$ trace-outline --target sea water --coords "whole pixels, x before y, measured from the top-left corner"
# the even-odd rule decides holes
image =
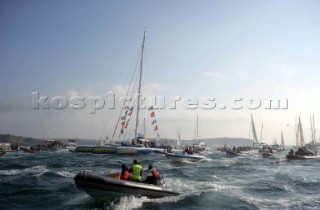
[[[258,153],[249,153],[236,157],[226,157],[225,153],[219,152],[213,152],[206,154],[207,159],[194,163],[173,163],[163,155],[157,154],[131,156],[109,155],[98,155],[81,153],[66,152],[52,152],[32,154],[17,152],[9,153],[0,157],[0,209],[121,209],[189,209],[287,209],[320,209],[320,160],[285,160],[286,152],[280,153],[271,158],[264,158]],[[164,180],[166,187],[179,192],[179,196],[156,199],[151,199],[144,197],[124,196],[114,200],[95,200],[84,192],[76,187],[73,178],[78,172],[84,170],[103,175],[120,171],[122,163],[130,165],[134,159],[138,160],[144,168],[144,177],[146,177],[148,164],[153,164]]]

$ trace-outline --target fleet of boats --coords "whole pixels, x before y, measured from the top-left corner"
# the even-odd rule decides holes
[[[180,140],[180,132],[178,131],[177,149],[167,144],[158,144],[156,139],[160,139],[159,129],[153,108],[149,106],[150,115],[153,119],[152,123],[157,134],[157,138],[146,138],[138,132],[139,128],[139,117],[142,76],[145,39],[145,34],[144,34],[141,51],[138,81],[138,99],[135,105],[123,103],[112,137],[109,143],[102,141],[96,145],[78,145],[77,139],[69,139],[66,145],[56,140],[46,140],[44,145],[29,146],[20,146],[19,149],[28,153],[35,153],[43,151],[54,151],[63,149],[72,152],[98,154],[127,155],[141,154],[146,155],[153,153],[164,155],[173,162],[194,162],[206,160],[205,153],[209,151],[209,147],[202,141],[200,141],[198,127],[198,116],[197,116],[195,132],[193,143],[191,146],[182,147]],[[159,186],[138,182],[129,181],[82,171],[73,178],[78,188],[85,190],[88,194],[94,198],[116,197],[124,195],[144,196],[152,198],[160,198],[168,196],[176,196],[180,194],[163,186]],[[236,157],[244,155],[241,151],[255,150],[261,153],[263,158],[274,157],[274,152],[281,152],[285,150],[284,138],[281,130],[281,144],[279,145],[275,139],[274,144],[270,146],[262,141],[263,124],[262,123],[260,139],[259,141],[252,114],[251,116],[250,133],[252,136],[253,145],[249,147],[230,147],[226,145],[218,150],[231,157]],[[316,148],[320,145],[315,141],[315,133],[314,116],[311,117],[312,142],[307,146],[304,142],[304,137],[300,117],[296,133],[296,139],[298,150],[295,152],[291,149],[286,158],[292,160],[320,159],[316,154],[307,148]],[[126,142],[113,142],[116,132],[119,131],[118,138],[124,134],[131,118],[134,108],[136,112],[134,131],[134,137]],[[0,155],[4,155],[8,152],[12,151],[12,146],[7,143],[0,143]]]

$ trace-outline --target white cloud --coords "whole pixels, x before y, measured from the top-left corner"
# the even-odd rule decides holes
[[[216,79],[219,80],[228,78],[223,74],[218,72],[217,72],[205,70],[203,70],[202,72],[201,70],[201,73],[204,77],[208,77],[212,79]]]
[[[67,96],[70,97],[78,96],[80,94],[78,92],[72,89],[67,91]]]

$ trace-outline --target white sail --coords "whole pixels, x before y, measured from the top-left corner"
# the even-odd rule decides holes
[[[263,137],[262,139],[263,135],[263,123],[262,123],[260,137],[260,143],[264,142],[262,141]]]
[[[297,128],[296,139],[297,146],[302,147],[306,146],[305,145],[303,133],[301,121],[299,116],[299,120]]]
[[[285,146],[282,130],[281,132],[281,146],[284,147],[285,147]]]
[[[255,143],[259,143],[258,140],[256,131],[254,123],[252,113],[251,115],[251,124],[253,136],[253,142]]]
[[[274,138],[274,143],[272,144],[277,145],[278,145],[276,138]]]
[[[316,143],[316,132],[315,128],[314,113],[311,117],[310,115],[311,130],[311,142],[314,146]]]
[[[178,135],[177,146],[181,146],[181,142],[180,133],[178,129]]]

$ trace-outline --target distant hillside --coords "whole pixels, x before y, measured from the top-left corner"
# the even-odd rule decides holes
[[[221,138],[205,139],[204,141],[210,148],[210,146],[214,147],[218,147],[222,146],[226,144],[236,146],[252,146],[253,144],[253,140],[245,138],[230,138],[225,137]]]
[[[245,138],[231,138],[224,137],[220,138],[216,138],[200,139],[200,141],[204,141],[207,146],[214,148],[212,147],[216,148],[222,146],[226,144],[236,146],[251,146],[253,143],[253,141],[249,139]],[[181,140],[182,147],[183,146],[188,145],[192,145],[194,141],[192,140]],[[166,142],[167,140],[168,144],[169,144],[173,146],[177,144],[177,140],[169,139],[161,141]],[[195,144],[197,142],[196,140]]]
[[[0,134],[0,143],[10,143],[15,144],[28,146],[31,145],[41,144],[45,141],[42,139],[38,139],[26,137],[10,135],[11,134]]]
[[[0,143],[6,143],[17,144],[23,146],[30,146],[34,145],[43,144],[46,139],[39,139],[27,137],[11,135],[12,134],[0,134]],[[78,144],[83,145],[92,145],[96,144],[97,140],[89,139],[81,139],[77,140]],[[65,144],[68,142],[68,138],[54,138],[54,140],[58,140]]]
[[[244,138],[230,138],[224,137],[222,138],[218,138],[202,139],[199,141],[204,141],[206,145],[207,145],[212,148],[216,148],[222,146],[226,144],[237,146],[245,146],[252,145],[252,140]],[[0,143],[10,143],[25,146],[35,145],[44,143],[45,139],[38,139],[27,137],[18,136],[7,134],[0,134]],[[79,145],[93,145],[97,143],[97,140],[89,139],[78,139],[77,141]],[[163,139],[159,141],[169,145],[174,146],[177,144],[177,140],[173,139]],[[183,146],[188,145],[192,145],[194,141],[192,140],[181,140],[182,147]],[[66,138],[60,138],[55,140],[59,140],[64,143],[67,143],[68,139]]]

